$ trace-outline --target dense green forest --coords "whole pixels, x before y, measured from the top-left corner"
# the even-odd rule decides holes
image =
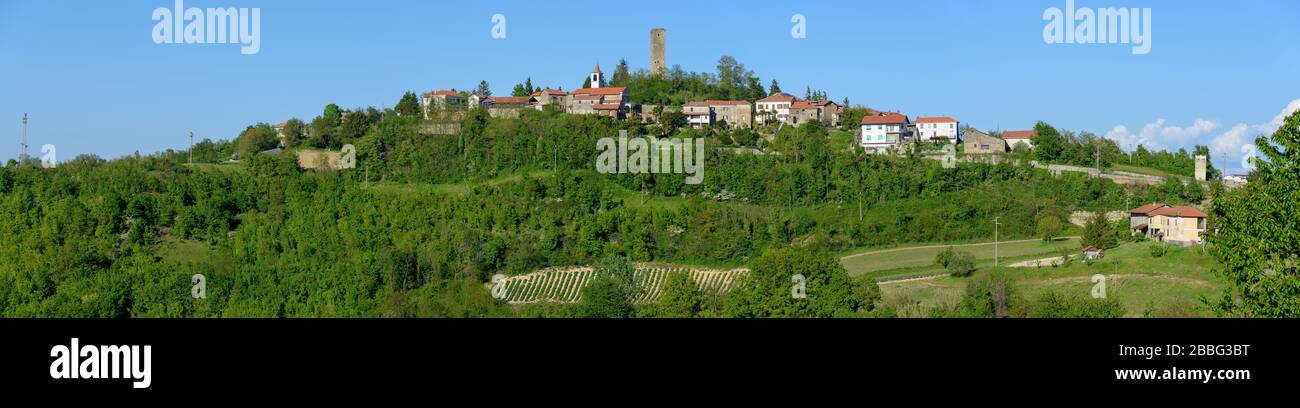
[[[592,264],[610,259],[753,267],[753,279],[727,299],[692,301],[689,295],[671,297],[699,316],[834,316],[872,312],[872,289],[849,281],[831,253],[857,247],[983,239],[993,235],[993,217],[1001,217],[1002,237],[1036,237],[1039,220],[1048,215],[1063,220],[1072,209],[1114,210],[1149,201],[1186,201],[1164,189],[1126,189],[1107,180],[1067,174],[1059,177],[1025,166],[962,163],[952,170],[923,158],[879,156],[830,145],[828,131],[815,122],[761,139],[748,130],[678,129],[676,135],[709,139],[703,184],[687,185],[682,174],[596,174],[596,140],[624,130],[646,135],[643,125],[592,116],[528,110],[519,119],[492,119],[479,109],[468,112],[457,135],[421,135],[418,115],[372,109],[343,111],[332,105],[311,122],[298,121],[285,137],[289,148],[356,145],[357,168],[343,171],[300,170],[293,154],[256,153],[269,146],[265,124],[251,126],[235,141],[196,143],[192,165],[188,151],[172,151],[110,160],[85,155],[50,169],[10,162],[0,172],[0,313],[6,316],[587,316],[602,310],[641,315],[682,315],[681,305],[637,306],[636,310],[607,305],[511,307],[492,298],[484,283],[495,273],[520,274],[547,266]],[[823,280],[828,298],[804,305],[763,298],[778,293],[764,275],[794,269]],[[206,298],[191,297],[194,274],[206,276]],[[762,154],[735,152],[720,146],[762,146]],[[618,294],[618,285],[597,285],[593,289]],[[786,258],[813,259],[808,264],[791,265]],[[238,151],[239,163],[222,163]]]

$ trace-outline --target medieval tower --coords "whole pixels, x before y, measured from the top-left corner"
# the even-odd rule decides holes
[[[1200,181],[1207,181],[1207,157],[1204,155],[1195,155],[1195,180]]]
[[[650,69],[651,74],[662,76],[666,71],[666,60],[665,56],[666,38],[666,30],[663,28],[652,28],[650,38],[651,42]]]

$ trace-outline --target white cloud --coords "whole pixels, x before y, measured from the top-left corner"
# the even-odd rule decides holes
[[[1250,125],[1242,123],[1238,123],[1225,132],[1213,139],[1210,143],[1211,150],[1218,161],[1215,165],[1227,170],[1230,174],[1247,172],[1243,162],[1243,157],[1254,152],[1254,139],[1258,136],[1268,136],[1277,130],[1282,124],[1285,118],[1300,109],[1300,99],[1290,101],[1285,108],[1270,121],[1266,123]],[[1226,157],[1227,161],[1226,166],[1222,160]]]
[[[1140,144],[1150,150],[1174,150],[1188,145],[1204,136],[1209,134],[1219,126],[1216,122],[1198,118],[1189,126],[1183,127],[1166,125],[1165,119],[1159,119],[1155,122],[1146,124],[1136,133],[1129,130],[1126,126],[1118,125],[1108,131],[1105,137],[1114,140],[1123,148],[1127,149],[1134,148]]]
[[[1214,165],[1230,174],[1245,173],[1242,158],[1253,152],[1254,137],[1270,135],[1280,127],[1286,117],[1300,109],[1300,98],[1289,102],[1285,108],[1268,122],[1257,124],[1238,123],[1212,138],[1206,139],[1222,126],[1218,123],[1204,119],[1196,119],[1190,126],[1170,126],[1163,118],[1145,125],[1135,133],[1123,125],[1117,125],[1106,133],[1105,137],[1116,141],[1123,149],[1128,150],[1140,144],[1151,150],[1176,150],[1180,148],[1191,149],[1193,145],[1201,144],[1210,146]]]

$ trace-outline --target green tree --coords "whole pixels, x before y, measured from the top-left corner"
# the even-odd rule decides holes
[[[1055,162],[1060,160],[1065,149],[1065,139],[1055,128],[1048,124],[1040,121],[1034,127],[1035,135],[1031,139],[1034,148],[1033,152],[1037,160],[1044,163],[1048,163]]]
[[[770,83],[769,90],[769,94],[775,94],[781,92],[781,89],[777,80],[773,79]]]
[[[596,274],[603,276],[609,276],[615,279],[622,287],[622,291],[628,296],[629,300],[637,298],[643,291],[636,278],[636,271],[635,267],[627,258],[620,255],[609,255],[598,261],[593,267]]]
[[[946,269],[956,256],[955,249],[951,246],[950,246],[941,251],[937,254],[935,258],[934,264],[942,268]]]
[[[297,118],[292,118],[285,122],[285,126],[281,131],[283,134],[283,140],[285,148],[292,148],[298,146],[302,141],[307,132],[307,126],[303,121]]]
[[[962,298],[957,307],[958,316],[971,317],[1005,318],[1012,316],[1015,292],[1010,278],[998,271],[987,274],[968,281]]]
[[[627,87],[630,81],[630,73],[628,64],[625,58],[621,58],[611,78],[610,86],[617,87]]]
[[[419,101],[415,93],[409,91],[404,94],[396,105],[394,111],[400,116],[414,117],[420,115]]]
[[[247,127],[244,131],[241,132],[236,141],[236,151],[243,157],[250,157],[254,154],[262,151],[275,148],[279,145],[279,140],[276,131],[268,124],[264,123],[260,123],[256,125]]]
[[[946,267],[946,271],[953,277],[969,277],[976,269],[975,262],[975,258],[971,253],[962,251],[955,254]]]
[[[572,316],[582,318],[625,318],[633,316],[634,308],[623,289],[623,284],[611,275],[599,274],[582,289],[579,301],[572,306]]]
[[[359,111],[351,111],[344,115],[342,122],[337,131],[339,141],[329,147],[336,148],[341,147],[343,144],[352,143],[358,140],[365,135],[371,124],[367,115]]]
[[[676,271],[669,273],[662,285],[661,293],[657,301],[656,308],[659,317],[678,318],[686,318],[695,317],[700,310],[702,300],[697,285],[688,272],[682,271]]]
[[[342,113],[339,107],[335,104],[330,103],[326,106],[322,115],[322,116],[327,122],[331,126],[338,126],[340,122],[342,117]]]
[[[1200,204],[1204,199],[1206,194],[1205,189],[1201,184],[1201,182],[1196,180],[1191,180],[1186,185],[1182,192],[1181,198],[1191,203]]]
[[[1279,129],[1269,137],[1256,137],[1255,145],[1262,159],[1255,161],[1256,170],[1250,183],[1243,187],[1229,191],[1214,199],[1210,214],[1218,230],[1208,236],[1210,251],[1223,266],[1223,275],[1232,283],[1222,296],[1211,303],[1215,310],[1224,315],[1264,317],[1300,317],[1300,235],[1294,221],[1300,220],[1300,111],[1286,117]]]
[[[474,93],[480,95],[487,96],[491,96],[492,94],[489,84],[486,80],[482,80],[476,88]]]
[[[1097,211],[1088,219],[1085,225],[1081,243],[1084,247],[1091,246],[1104,250],[1118,247],[1119,241],[1114,229],[1107,219],[1104,211]]]
[[[859,310],[868,310],[871,306],[870,300],[862,287],[853,283],[839,261],[824,249],[805,246],[768,251],[756,261],[751,271],[729,295],[727,307],[730,314],[737,317],[825,317],[848,316]]]
[[[330,147],[337,142],[338,127],[340,126],[342,117],[342,112],[338,106],[334,104],[328,104],[321,115],[315,118],[311,123],[307,142],[311,147],[324,148]]]
[[[1038,219],[1037,226],[1037,231],[1041,239],[1045,242],[1052,242],[1060,233],[1062,228],[1061,221],[1057,216],[1050,214],[1045,214]]]
[[[513,87],[511,96],[516,97],[522,97],[532,95],[526,88],[524,84],[517,84]]]

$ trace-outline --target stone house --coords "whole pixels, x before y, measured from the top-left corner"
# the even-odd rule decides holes
[[[705,102],[714,110],[715,122],[721,122],[725,121],[728,126],[733,129],[738,128],[747,128],[752,127],[754,120],[754,106],[751,102],[745,101],[709,100]]]
[[[977,129],[969,128],[965,132],[962,138],[965,154],[1003,154],[1008,150],[1006,141],[983,132]]]

